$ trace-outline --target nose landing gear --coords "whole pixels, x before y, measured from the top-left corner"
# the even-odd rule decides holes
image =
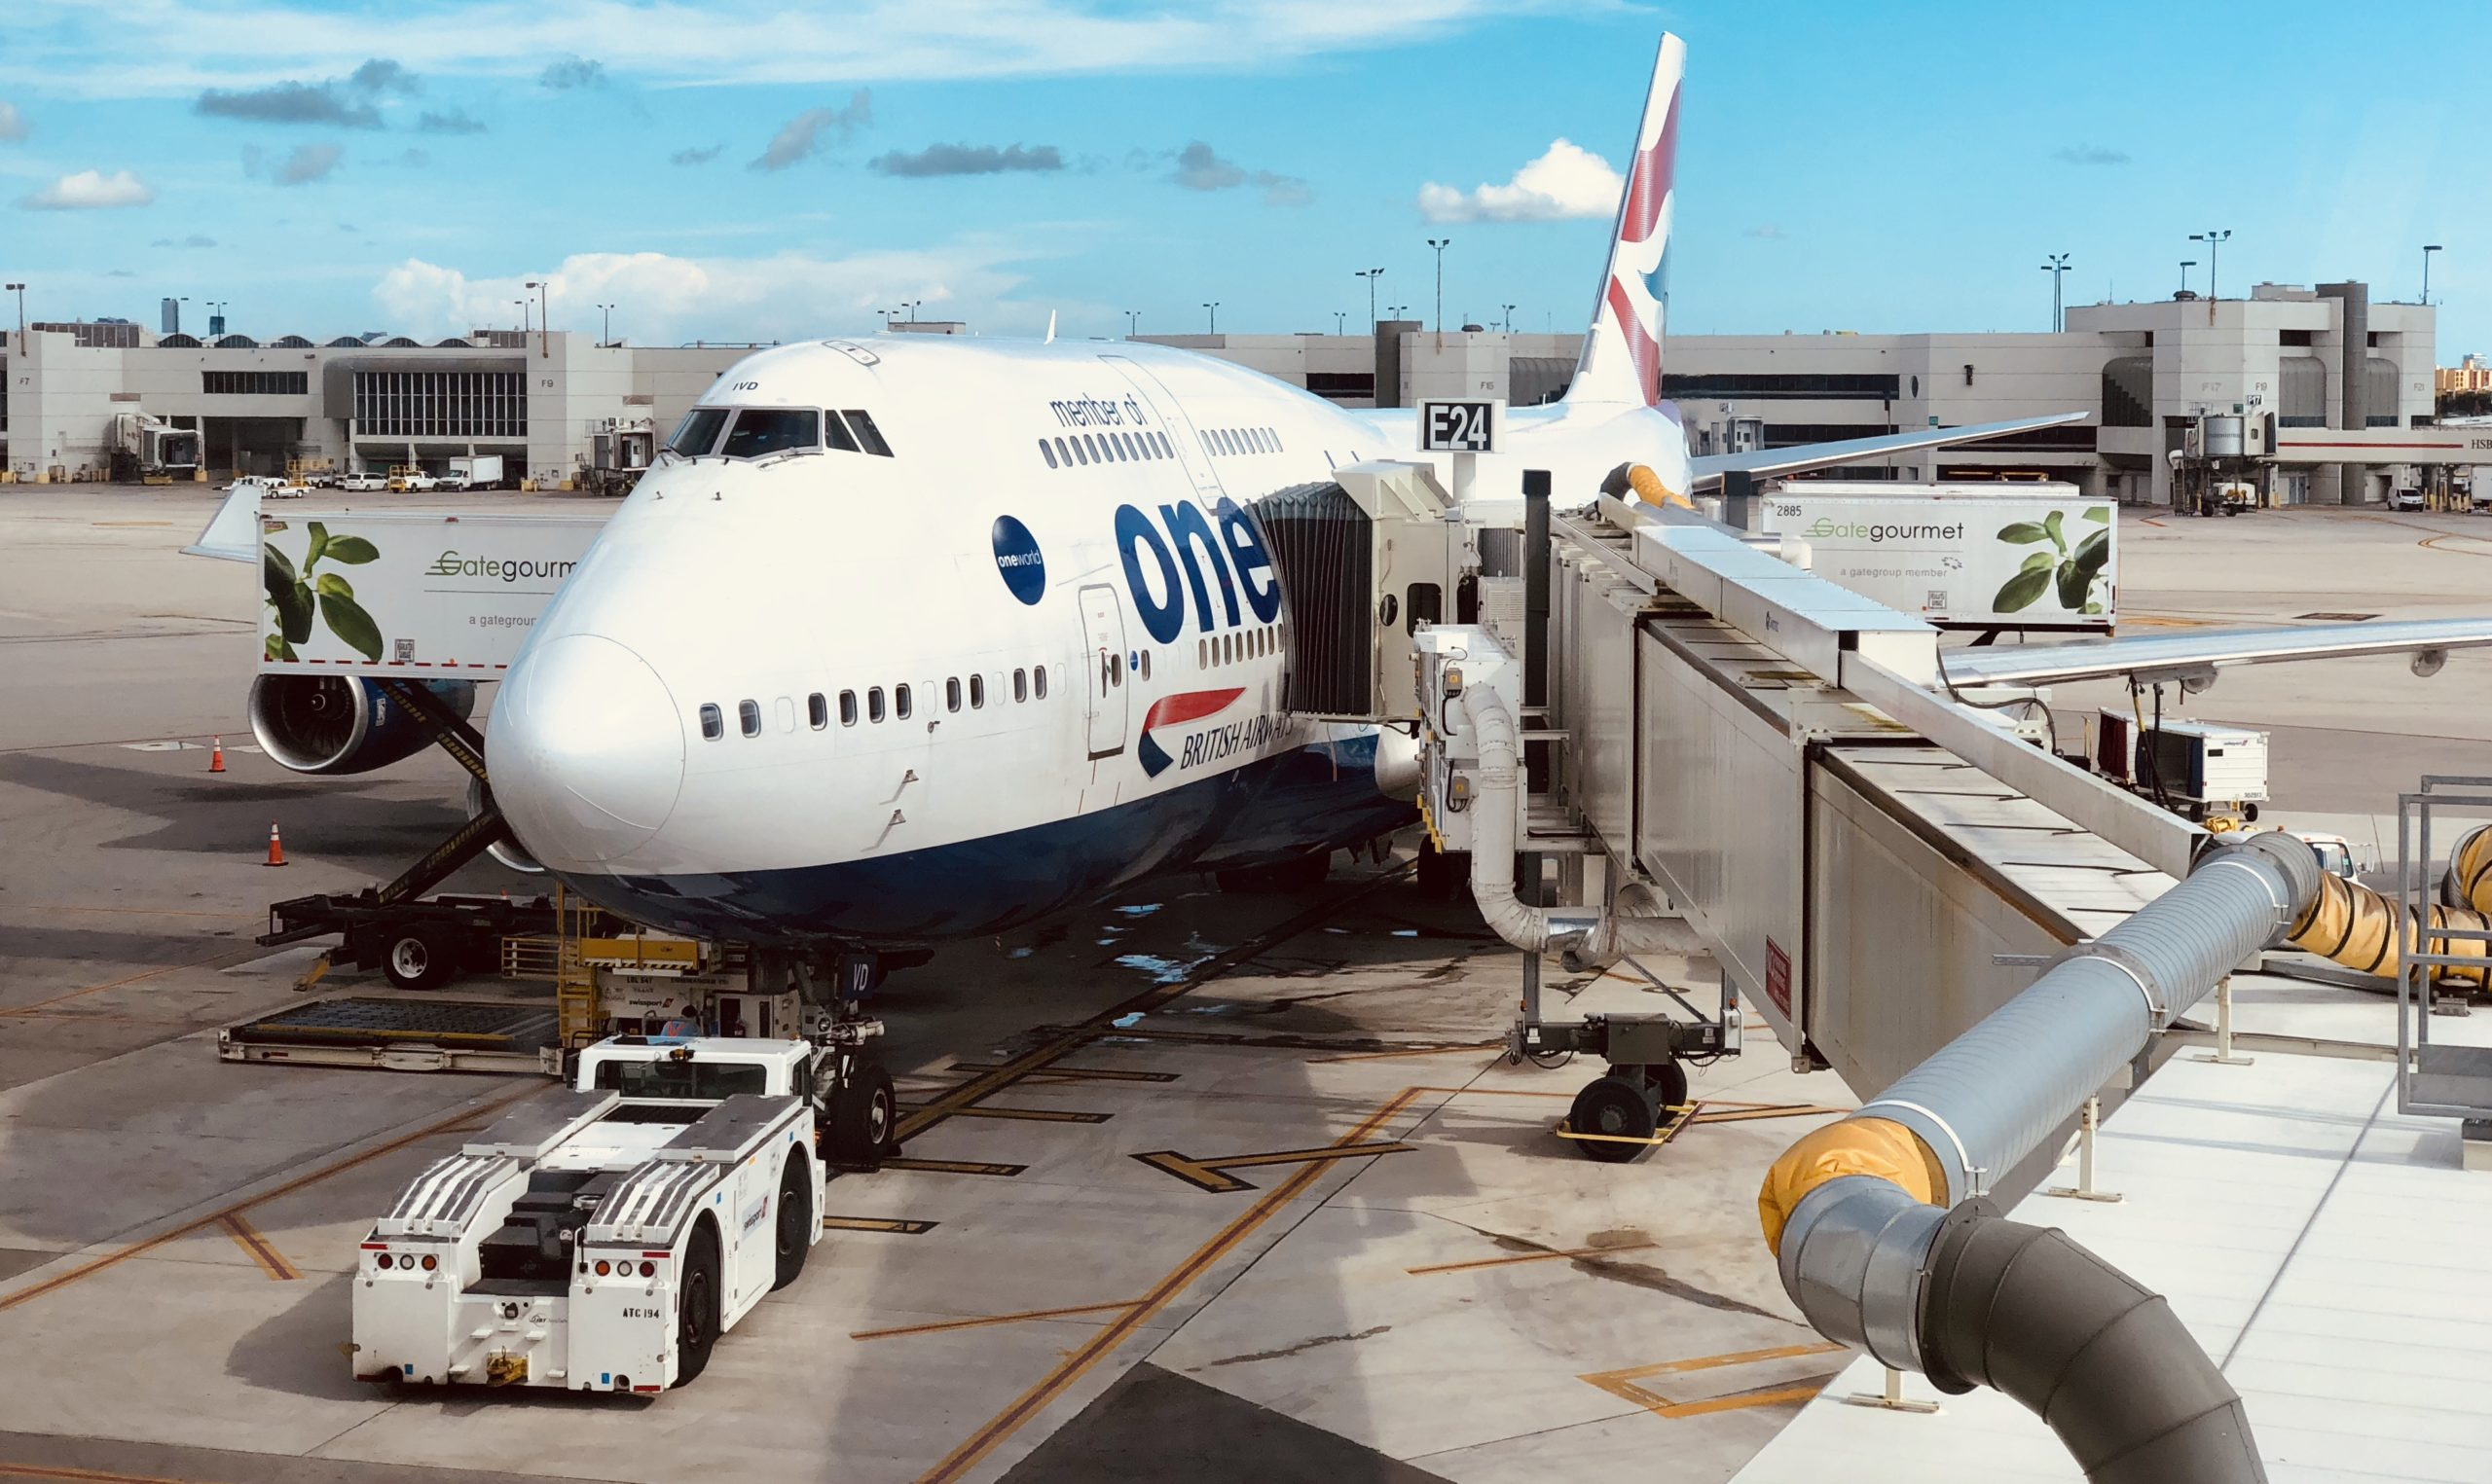
[[[896,1092],[892,1076],[872,1045],[886,1031],[881,1021],[864,1013],[863,1002],[883,978],[889,963],[873,954],[830,952],[789,955],[787,966],[806,1004],[808,1036],[816,1043],[816,1123],[820,1155],[827,1165],[854,1171],[870,1171],[898,1152]]]

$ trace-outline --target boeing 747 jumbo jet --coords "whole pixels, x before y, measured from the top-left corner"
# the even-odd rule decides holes
[[[486,742],[496,800],[527,851],[588,897],[637,921],[696,934],[882,952],[1008,928],[1165,869],[1320,871],[1331,850],[1389,833],[1414,816],[1379,784],[1375,732],[1294,717],[1281,702],[1293,609],[1251,502],[1365,458],[1415,456],[1409,414],[1360,414],[1222,360],[1151,344],[888,338],[806,342],[748,357],[689,415],[542,616],[499,693]],[[1606,472],[1633,460],[1681,492],[1742,461],[1691,459],[1675,410],[1659,399],[1666,262],[1684,46],[1664,38],[1581,368],[1562,402],[1511,416],[1507,452],[1484,461],[1479,488],[1512,496],[1526,465],[1589,496]],[[1746,456],[1755,467],[1794,468],[2032,427],[2031,421]]]

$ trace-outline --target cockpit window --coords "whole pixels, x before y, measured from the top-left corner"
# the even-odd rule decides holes
[[[694,408],[681,421],[671,437],[667,446],[670,452],[688,457],[698,457],[713,452],[720,432],[730,415],[729,409]]]
[[[875,421],[864,410],[845,410],[845,416],[866,453],[887,457],[894,456],[892,449],[881,433]]]
[[[847,424],[837,412],[829,412],[825,415],[825,430],[829,448],[835,451],[854,452],[861,452]]]
[[[728,458],[751,458],[793,450],[809,450],[821,447],[821,413],[812,409],[747,409],[738,413],[735,423],[718,451]]]

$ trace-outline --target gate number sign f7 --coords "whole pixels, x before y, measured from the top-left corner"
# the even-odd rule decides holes
[[[1496,453],[1505,404],[1501,399],[1465,399],[1461,400],[1423,400],[1419,407],[1420,451],[1432,452],[1474,453]]]

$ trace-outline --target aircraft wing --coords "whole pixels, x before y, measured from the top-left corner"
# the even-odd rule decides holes
[[[2334,624],[2274,629],[2213,630],[2032,646],[1956,648],[1942,652],[1943,673],[1953,686],[1995,684],[2033,685],[2127,676],[2144,681],[2172,679],[2211,681],[2216,670],[2234,666],[2358,656],[2413,654],[2419,673],[2430,673],[2449,649],[2492,645],[2492,619],[2461,619],[2366,624]]]
[[[1976,425],[1921,429],[1893,434],[1737,453],[1691,457],[1692,485],[1700,489],[1720,485],[1726,474],[1742,473],[1762,479],[1870,459],[1900,452],[1963,444],[2081,421],[2088,413],[2071,413]]]

